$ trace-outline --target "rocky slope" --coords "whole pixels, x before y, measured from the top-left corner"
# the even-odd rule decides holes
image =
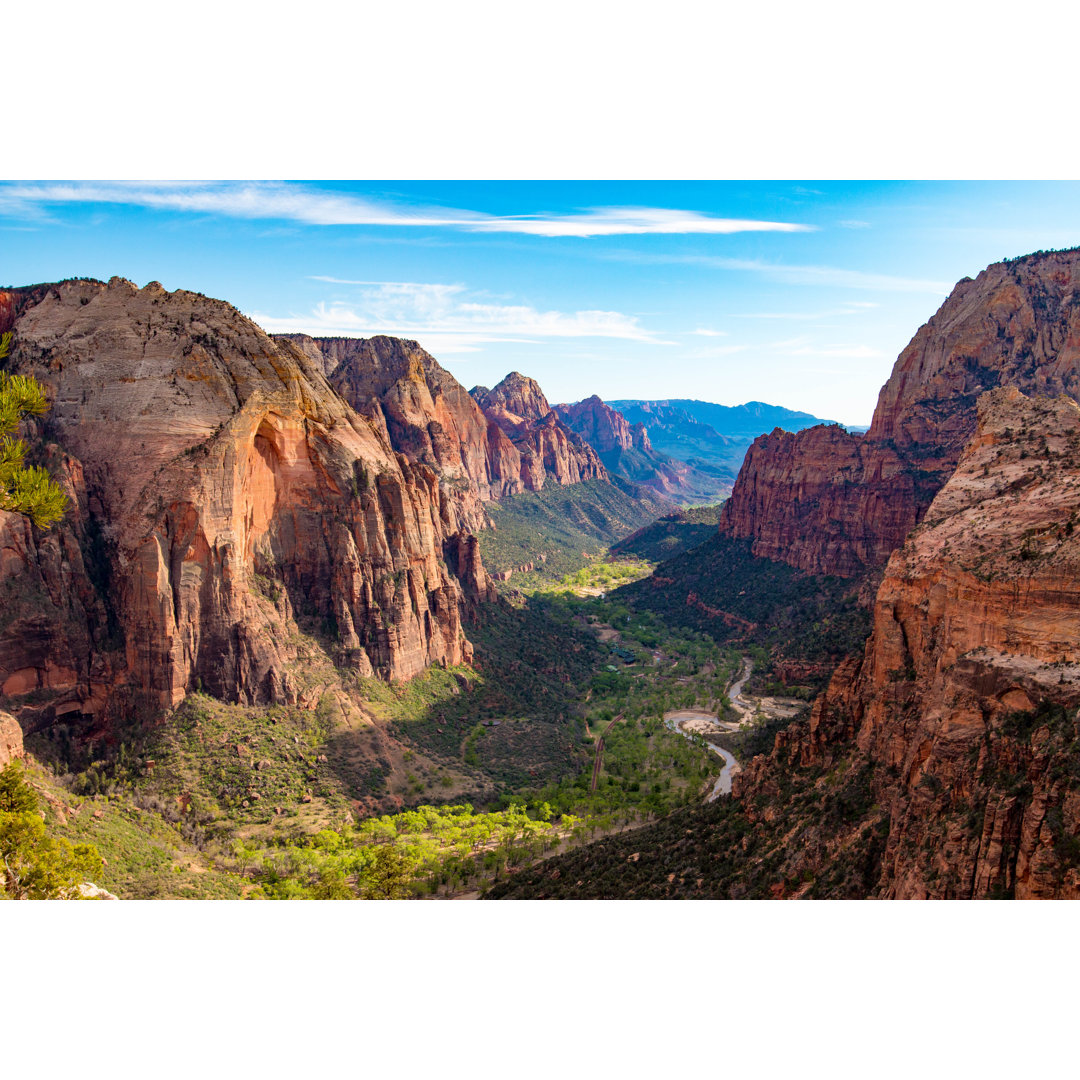
[[[45,726],[62,717],[97,721],[128,707],[168,708],[198,685],[228,702],[295,702],[305,695],[304,673],[295,668],[298,623],[321,634],[344,667],[395,679],[406,678],[433,663],[459,663],[471,654],[460,623],[462,606],[488,594],[491,586],[462,530],[476,522],[475,510],[448,489],[432,435],[433,462],[396,453],[388,435],[391,419],[358,414],[328,383],[322,367],[292,342],[272,339],[226,303],[151,283],[142,290],[117,277],[108,283],[76,281],[7,292],[0,307],[16,335],[8,368],[44,382],[53,407],[38,429],[49,441],[52,462],[73,498],[66,522],[43,535],[12,514],[0,514],[0,676],[4,699],[26,727]],[[467,445],[459,456],[465,469],[477,460]],[[465,580],[448,573],[444,551]]]
[[[814,427],[792,435],[777,431],[757,439],[748,452],[721,521],[722,535],[752,540],[754,555],[785,561],[805,571],[854,577],[883,562],[922,518],[936,493],[950,476],[976,423],[976,401],[981,393],[999,386],[1013,386],[1025,393],[1080,395],[1080,250],[1030,256],[990,266],[975,279],[961,280],[945,303],[903,351],[880,395],[871,426],[865,435],[851,434],[838,427]]]
[[[1010,386],[980,397],[976,430],[954,473],[931,504],[924,521],[890,560],[875,602],[873,629],[863,655],[840,666],[807,723],[781,733],[770,759],[758,758],[736,782],[736,794],[745,804],[771,807],[755,813],[785,813],[778,783],[784,773],[812,770],[865,772],[875,807],[798,845],[785,859],[787,881],[818,875],[839,852],[864,847],[870,825],[881,826],[885,840],[870,892],[883,897],[1014,895],[1020,897],[1080,896],[1080,536],[1074,529],[1080,510],[1080,407],[1069,397],[1029,399]]]
[[[573,484],[592,479],[608,479],[608,473],[594,449],[562,422],[535,381],[516,372],[512,372],[493,389],[477,386],[469,392],[493,427],[508,439],[519,455],[518,474],[523,490],[540,491],[548,480],[561,485]]]
[[[463,386],[414,341],[382,336],[370,338],[314,338],[303,335],[275,335],[280,339],[290,341],[321,367],[334,389],[358,412],[384,428],[395,451],[433,468],[461,494],[463,523],[483,528],[483,513],[477,504],[521,491],[520,455],[498,427],[490,422]]]
[[[609,473],[649,487],[665,496],[686,504],[716,502],[730,491],[727,484],[685,462],[658,452],[652,446],[644,425],[640,423],[631,425],[623,415],[595,395],[580,402],[555,406],[555,410],[566,425],[595,449]]]

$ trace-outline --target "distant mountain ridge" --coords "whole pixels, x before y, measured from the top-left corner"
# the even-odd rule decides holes
[[[726,479],[655,449],[643,424],[632,424],[619,412],[594,395],[578,403],[556,405],[555,409],[562,421],[594,448],[610,474],[647,487],[683,505],[715,504],[730,493],[731,484]]]
[[[659,399],[655,400],[627,399],[608,402],[633,422],[642,422],[649,429],[648,415],[661,419],[663,410],[681,410],[698,423],[710,426],[720,436],[730,438],[754,438],[777,427],[793,432],[821,424],[831,424],[837,422],[804,412],[753,400],[737,406],[728,406],[696,399]],[[641,411],[641,419],[629,417],[628,409]]]
[[[630,424],[643,426],[653,447],[657,452],[690,464],[700,472],[712,477],[729,492],[737,476],[747,450],[754,439],[779,427],[793,433],[815,425],[835,423],[808,413],[755,401],[736,406],[726,406],[694,399],[620,399],[607,403],[620,412]]]

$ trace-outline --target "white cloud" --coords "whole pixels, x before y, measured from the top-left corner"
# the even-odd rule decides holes
[[[473,351],[485,344],[508,341],[534,343],[553,338],[604,338],[658,345],[674,345],[641,325],[637,317],[606,310],[543,311],[526,304],[511,305],[488,303],[469,298],[464,284],[400,282],[356,282],[335,278],[335,282],[360,286],[358,296],[349,302],[320,302],[310,313],[283,316],[256,312],[250,316],[268,331],[363,336],[382,334],[418,339],[434,353]]]
[[[684,354],[687,359],[696,360],[713,359],[746,351],[749,346],[740,344],[708,346],[690,350]]]
[[[582,237],[645,234],[730,234],[744,232],[800,232],[813,231],[815,227],[800,224],[757,220],[720,218],[689,211],[653,208],[630,207],[597,209],[570,215],[543,215],[515,217],[491,218],[472,226],[472,231],[491,232],[513,232],[544,236]]]
[[[729,335],[724,331],[718,331],[713,329],[703,328],[699,328],[689,332],[695,335],[709,337],[724,337]]]
[[[854,219],[845,219],[838,222],[840,227],[848,229],[865,229],[871,227],[871,223],[866,221]]]
[[[481,233],[513,233],[547,237],[587,237],[646,234],[728,234],[744,232],[812,232],[815,227],[797,223],[725,218],[685,210],[647,207],[600,207],[567,214],[492,215],[464,209],[414,206],[385,202],[293,184],[262,182],[240,183],[187,182],[99,183],[16,183],[0,186],[0,213],[40,213],[43,206],[82,203],[124,204],[178,212],[207,213],[254,219],[284,219],[310,225],[445,227]]]

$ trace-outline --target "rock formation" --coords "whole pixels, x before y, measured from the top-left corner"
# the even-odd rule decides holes
[[[605,404],[596,394],[577,403],[556,405],[556,410],[563,421],[601,454],[619,450],[625,451],[635,449],[649,452],[652,448],[643,424],[632,425],[616,410]]]
[[[563,485],[578,483],[590,479],[608,479],[608,473],[594,449],[560,420],[558,413],[552,410],[536,381],[513,371],[493,389],[476,386],[469,392],[494,428],[507,438],[519,455],[518,476],[524,489],[539,492],[548,480]]]
[[[521,491],[520,456],[500,430],[492,425],[468,392],[432,357],[414,341],[381,336],[370,338],[314,338],[303,335],[275,335],[294,344],[320,365],[334,389],[357,411],[385,429],[394,451],[435,469],[462,496],[461,523],[476,529],[487,524],[478,504]]]
[[[15,717],[8,713],[0,711],[0,770],[12,761],[24,756],[22,729]]]
[[[330,642],[338,662],[361,673],[405,679],[433,663],[458,663],[472,654],[461,627],[460,606],[491,588],[465,533],[483,512],[452,492],[453,469],[479,468],[475,444],[466,439],[456,458],[434,426],[413,456],[396,452],[388,432],[410,428],[410,395],[386,390],[394,404],[361,415],[337,394],[308,350],[268,336],[226,303],[152,283],[141,290],[116,277],[110,282],[75,281],[4,293],[0,309],[16,333],[8,369],[39,378],[53,406],[38,428],[73,499],[66,522],[44,535],[13,514],[0,514],[0,678],[5,702],[33,727],[73,714],[100,719],[120,698],[156,709],[174,705],[195,685],[231,702],[292,702],[303,696],[303,673],[293,669],[298,621]],[[452,387],[444,387],[435,414],[453,419]],[[376,344],[367,355],[391,368],[399,356]],[[464,587],[446,568],[444,546],[467,577]]]
[[[780,733],[771,758],[757,758],[735,784],[736,795],[748,806],[773,804],[773,813],[786,814],[776,778],[800,769],[825,770],[828,777],[868,768],[869,799],[879,809],[886,838],[869,892],[884,897],[969,896],[1080,897],[1080,569],[1080,500],[1080,408],[1070,397],[1028,399],[1013,387],[1001,387],[979,398],[976,429],[953,474],[929,506],[923,522],[890,559],[875,602],[873,629],[862,656],[839,666],[826,693],[815,702],[810,720]],[[790,881],[814,875],[844,846],[866,847],[872,807],[787,855]]]
[[[838,427],[814,427],[793,435],[775,431],[754,441],[721,518],[721,534],[753,540],[753,554],[782,561],[811,572],[855,576],[883,562],[922,518],[934,496],[948,478],[976,424],[975,402],[981,393],[999,386],[1013,386],[1025,393],[1080,395],[1080,250],[1036,255],[991,265],[974,280],[965,278],[900,356],[880,395],[871,427],[865,435],[852,435]]]

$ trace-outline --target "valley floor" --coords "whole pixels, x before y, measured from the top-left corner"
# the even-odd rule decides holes
[[[31,779],[45,799],[50,826],[58,836],[96,845],[105,861],[98,884],[121,898],[377,898],[478,896],[539,861],[630,830],[728,791],[742,737],[804,706],[748,693],[752,659],[698,631],[671,628],[654,615],[626,607],[613,587],[651,572],[651,565],[632,556],[592,564],[526,596],[516,591],[473,630],[478,656],[474,667],[433,671],[395,688],[369,679],[336,690],[328,674],[317,708],[241,708],[195,693],[147,739],[88,750],[83,760],[64,762],[60,745],[32,741]],[[317,682],[319,666],[313,649],[309,676]]]

